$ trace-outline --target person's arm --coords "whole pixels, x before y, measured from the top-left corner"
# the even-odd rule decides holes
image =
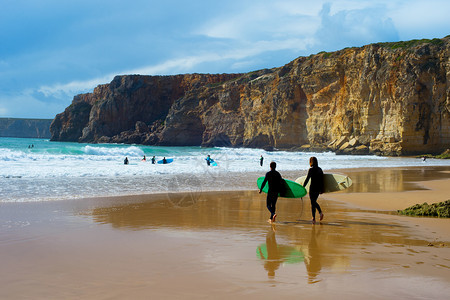
[[[259,193],[261,193],[268,179],[267,173],[266,175],[260,189]]]
[[[320,194],[324,193],[324,175],[322,170],[320,170]]]
[[[308,173],[306,178],[303,184],[303,187],[305,187],[308,183],[311,177],[311,167],[308,171]]]

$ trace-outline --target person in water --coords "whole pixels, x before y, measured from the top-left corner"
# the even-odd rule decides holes
[[[167,161],[165,157],[164,157],[162,161],[164,163],[162,164],[167,164]]]
[[[323,193],[323,186],[324,188],[323,177],[324,177],[322,169],[318,165],[318,161],[316,157],[310,157],[310,168],[304,183],[303,184],[304,188],[308,183],[310,179],[311,181],[309,191],[309,195],[311,203],[312,217],[312,223],[315,224],[316,220],[315,221],[316,208],[318,211],[320,216],[320,220],[322,220],[324,216],[322,212],[321,208],[317,202],[319,195]]]
[[[146,161],[146,157],[145,154],[142,160],[142,161]]]
[[[210,156],[209,154],[206,159],[207,166],[210,166],[212,161],[211,157]]]
[[[155,164],[156,160],[155,156],[153,156],[151,160],[152,164]]]
[[[260,166],[263,166],[263,161],[264,159],[262,155],[261,154],[260,161]]]
[[[124,164],[127,165],[129,164],[129,161],[127,157],[126,157],[124,161]]]
[[[267,208],[271,214],[268,221],[271,223],[275,222],[276,216],[276,203],[278,198],[278,194],[282,191],[282,178],[280,173],[276,169],[276,163],[271,161],[270,166],[270,171],[266,173],[264,180],[262,183],[259,193],[261,193],[266,183],[269,183],[267,196],[266,201]]]

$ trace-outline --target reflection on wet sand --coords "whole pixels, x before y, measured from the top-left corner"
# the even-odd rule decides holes
[[[450,179],[449,167],[417,167],[404,169],[400,168],[368,170],[349,170],[344,173],[349,176],[350,176],[353,182],[352,186],[345,190],[345,192],[350,193],[359,192],[357,193],[372,192],[398,192],[424,189],[413,182],[442,179],[446,177]]]
[[[264,260],[264,268],[267,272],[269,278],[272,279],[275,277],[275,271],[279,268],[281,264],[286,263],[292,264],[299,263],[304,261],[304,257],[302,252],[291,246],[277,244],[276,239],[276,235],[275,224],[271,224],[271,228],[268,232],[266,236],[266,243],[258,246],[256,252],[258,258]]]
[[[311,231],[311,235],[310,240],[308,244],[306,255],[305,263],[308,275],[308,283],[315,283],[321,281],[318,278],[320,272],[322,268],[321,257],[321,250],[318,245],[317,240],[320,234],[320,225],[317,234],[316,231],[316,226],[314,226]]]
[[[255,241],[257,261],[263,261],[265,275],[270,279],[282,282],[291,280],[290,272],[301,273],[307,284],[319,284],[331,274],[344,274],[366,268],[361,266],[372,265],[381,259],[390,267],[403,263],[407,264],[411,271],[419,272],[418,265],[412,258],[397,260],[391,253],[410,254],[405,248],[418,247],[424,249],[429,241],[410,234],[411,230],[389,216],[359,211],[331,201],[326,201],[323,205],[326,212],[326,220],[311,226],[309,201],[305,200],[281,198],[277,205],[278,221],[267,231],[265,200],[258,192],[244,191],[229,193],[200,193],[192,206],[181,207],[173,204],[177,199],[174,193],[169,201],[163,194],[159,198],[154,196],[135,202],[118,203],[85,211],[82,215],[89,216],[96,222],[109,225],[122,230],[156,230],[168,228],[182,232],[219,232],[225,239],[223,243],[230,242],[234,248],[247,247],[242,245],[242,239]],[[265,236],[265,244],[261,244],[261,237]],[[250,263],[251,259],[247,258],[245,263]],[[448,267],[448,262],[441,262]],[[424,253],[420,249],[417,253]]]

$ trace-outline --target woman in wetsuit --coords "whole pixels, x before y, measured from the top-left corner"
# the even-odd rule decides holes
[[[310,157],[310,168],[307,175],[306,179],[303,185],[305,187],[308,183],[310,179],[311,181],[309,192],[309,195],[311,203],[312,217],[312,223],[315,224],[315,220],[316,208],[320,215],[320,220],[322,220],[324,216],[320,207],[317,201],[319,194],[323,193],[323,173],[322,169],[318,166],[318,162],[316,157]]]

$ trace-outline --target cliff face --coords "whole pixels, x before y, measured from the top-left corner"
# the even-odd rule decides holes
[[[7,118],[0,118],[0,137],[8,137],[31,138],[50,138],[50,125],[52,121],[51,119],[29,119]]]
[[[93,93],[76,96],[71,106],[56,117],[51,126],[52,140],[91,142],[116,142],[164,145],[184,145],[261,147],[285,149],[296,148],[307,150],[331,149],[340,153],[395,155],[441,152],[450,146],[450,91],[449,84],[450,72],[449,51],[450,37],[439,40],[402,43],[376,44],[299,58],[282,67],[244,74],[155,76],[118,76],[110,84],[98,86]]]

